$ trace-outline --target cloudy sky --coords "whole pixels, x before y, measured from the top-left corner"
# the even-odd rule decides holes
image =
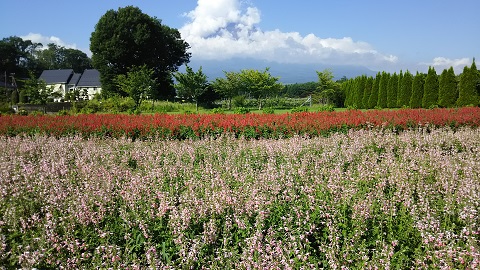
[[[89,37],[100,17],[108,10],[131,5],[138,6],[143,12],[160,19],[166,25],[179,29],[183,37],[191,46],[192,60],[241,58],[246,57],[264,60],[291,63],[316,63],[336,65],[361,65],[374,70],[397,71],[401,69],[426,71],[431,64],[438,70],[452,66],[459,72],[466,65],[470,65],[473,57],[480,58],[480,38],[478,27],[480,23],[480,0],[412,0],[396,1],[374,0],[361,1],[355,0],[299,0],[295,1],[273,0],[181,0],[174,1],[134,0],[89,0],[75,1],[53,0],[34,1],[30,0],[0,0],[0,37],[19,36],[45,45],[51,42],[67,47],[79,49],[89,54]]]

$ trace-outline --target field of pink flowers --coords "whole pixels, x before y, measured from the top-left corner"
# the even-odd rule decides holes
[[[332,134],[328,137],[245,140],[226,135],[213,139],[149,141],[71,137],[56,137],[43,135],[0,137],[0,262],[0,268],[44,268],[187,269],[271,269],[408,268],[479,269],[480,262],[480,132],[478,128],[463,127],[453,130],[446,128],[418,128],[398,133],[382,129],[360,130]]]

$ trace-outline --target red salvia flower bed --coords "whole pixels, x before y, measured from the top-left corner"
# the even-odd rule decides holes
[[[238,137],[255,138],[274,138],[289,137],[296,135],[317,136],[350,129],[371,128],[390,128],[400,130],[422,126],[450,126],[454,128],[461,126],[479,127],[480,123],[480,107],[467,107],[455,109],[436,109],[428,110],[422,109],[382,110],[361,111],[355,110],[340,112],[311,112],[274,115],[276,114],[199,114],[177,115],[158,114],[152,115],[99,115],[95,114],[68,116],[0,116],[0,134],[9,136],[43,134],[55,136],[111,137],[115,138],[126,137],[134,139],[177,139],[198,138],[228,134],[232,134]]]

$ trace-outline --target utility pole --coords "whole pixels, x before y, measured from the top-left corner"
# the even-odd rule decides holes
[[[7,90],[7,71],[5,71],[4,74],[4,82],[5,94],[6,98],[8,97]]]
[[[10,76],[12,80],[13,91],[19,92],[18,91],[17,86],[15,78],[15,73],[10,73]],[[14,105],[11,97],[10,96],[10,101],[11,107]]]
[[[15,73],[11,73],[10,75],[12,79],[12,85],[16,91],[17,87],[15,77]]]

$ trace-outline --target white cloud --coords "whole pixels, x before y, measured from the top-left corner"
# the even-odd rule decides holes
[[[370,44],[360,41],[355,41],[348,37],[340,38],[321,38],[311,34],[304,36],[297,32],[283,32],[277,29],[272,31],[263,31],[258,26],[261,20],[261,12],[256,7],[250,6],[246,7],[244,2],[240,0],[198,0],[196,8],[184,15],[191,20],[180,29],[182,36],[191,46],[193,57],[203,59],[227,59],[235,57],[251,57],[271,61],[295,63],[317,63],[340,64],[374,66],[387,65],[397,62],[398,58],[392,55],[385,55],[375,50]]]
[[[69,44],[63,41],[58,37],[54,36],[44,36],[38,33],[29,33],[28,35],[22,36],[20,37],[24,40],[30,40],[35,43],[42,43],[45,49],[49,43],[53,43],[60,46],[67,48],[77,49],[77,47],[75,43],[73,44]]]
[[[464,67],[466,66],[470,66],[472,62],[469,58],[451,59],[443,57],[435,57],[431,63],[421,63],[420,65],[432,66],[436,68],[437,73],[442,73],[443,69],[447,69],[451,67],[453,67],[456,73],[458,74],[462,72]]]

